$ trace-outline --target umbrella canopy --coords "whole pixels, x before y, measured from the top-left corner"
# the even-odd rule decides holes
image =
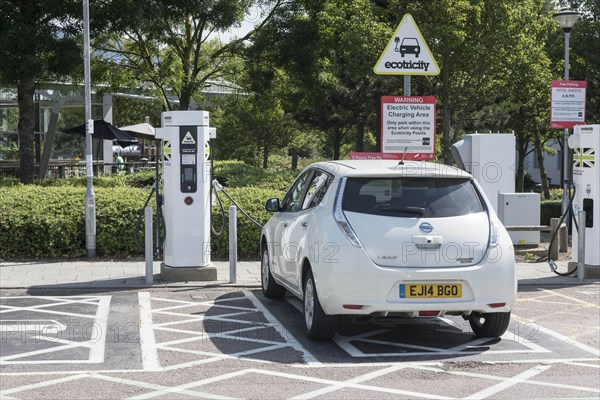
[[[138,140],[122,130],[103,120],[94,120],[94,131],[92,138],[96,139],[111,140],[115,140],[122,147],[126,147],[139,142]],[[84,136],[86,135],[86,124],[64,130],[65,133],[78,134]]]
[[[141,123],[139,124],[126,126],[118,128],[139,139],[143,139],[154,140],[155,138],[155,128],[151,125],[147,123]]]

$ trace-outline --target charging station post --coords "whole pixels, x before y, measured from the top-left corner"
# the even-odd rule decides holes
[[[210,147],[209,139],[216,137],[216,130],[209,127],[209,113],[205,111],[168,111],[161,114],[161,128],[156,129],[156,137],[163,140],[163,186],[164,202],[163,207],[165,223],[164,261],[161,265],[161,279],[168,281],[204,281],[217,280],[217,269],[211,265],[210,252],[211,178]]]
[[[579,278],[600,276],[600,253],[597,248],[600,241],[600,162],[598,155],[600,148],[600,124],[595,125],[577,125],[574,129],[574,134],[569,137],[568,146],[574,150],[573,163],[573,180],[576,190],[573,202],[574,215],[579,215],[579,211],[585,211],[585,220],[578,224],[579,232],[573,229],[572,238],[573,248],[578,241],[578,235],[583,234],[582,242],[585,246],[585,251],[572,251],[572,262],[568,269],[573,270],[578,263],[585,267],[585,276]],[[584,255],[585,260],[581,260],[580,254]]]

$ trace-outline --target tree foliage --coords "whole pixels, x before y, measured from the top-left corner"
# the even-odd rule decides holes
[[[80,17],[82,13],[81,2],[72,0],[53,1],[31,0],[0,0],[0,63],[0,83],[16,85],[18,93],[19,119],[18,123],[21,181],[25,183],[32,183],[34,178],[34,127],[35,123],[34,102],[34,94],[37,82],[50,80],[55,81],[71,74],[76,74],[77,69],[81,64],[82,54],[77,41],[77,34],[80,29]]]
[[[200,0],[181,1],[175,0],[115,0],[98,7],[99,23],[108,25],[107,34],[98,38],[95,42],[99,63],[105,63],[106,80],[118,85],[124,82],[134,82],[142,86],[152,85],[161,99],[163,111],[173,109],[174,96],[179,103],[178,109],[187,110],[194,95],[209,84],[209,80],[229,77],[236,72],[229,69],[228,59],[240,51],[245,40],[252,36],[254,29],[242,37],[223,44],[212,35],[240,25],[251,6],[263,3],[269,7],[264,18],[255,29],[259,29],[284,4],[285,0]]]

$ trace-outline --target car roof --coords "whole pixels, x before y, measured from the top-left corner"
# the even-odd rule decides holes
[[[455,167],[442,164],[419,161],[405,161],[402,163],[397,160],[337,160],[335,161],[321,162],[312,164],[306,168],[318,168],[331,173],[337,176],[358,177],[422,177],[447,178],[460,178],[469,179],[473,177],[470,174],[462,170]]]

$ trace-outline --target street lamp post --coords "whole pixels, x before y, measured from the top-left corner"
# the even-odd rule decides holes
[[[564,32],[565,43],[564,48],[564,79],[569,81],[569,53],[570,31],[582,15],[578,12],[566,9],[564,9],[559,12],[554,14],[553,17],[560,25]],[[563,142],[563,187],[562,210],[563,214],[568,213],[569,191],[569,186],[567,181],[570,176],[569,169],[568,144],[569,128],[564,129]]]
[[[85,197],[85,218],[86,240],[86,251],[88,258],[95,258],[96,254],[96,211],[95,194],[93,190],[93,170],[92,147],[92,137],[94,126],[91,110],[91,93],[90,70],[90,48],[89,25],[89,0],[83,0],[84,43],[84,80],[85,102],[86,134],[86,179],[87,183]]]

